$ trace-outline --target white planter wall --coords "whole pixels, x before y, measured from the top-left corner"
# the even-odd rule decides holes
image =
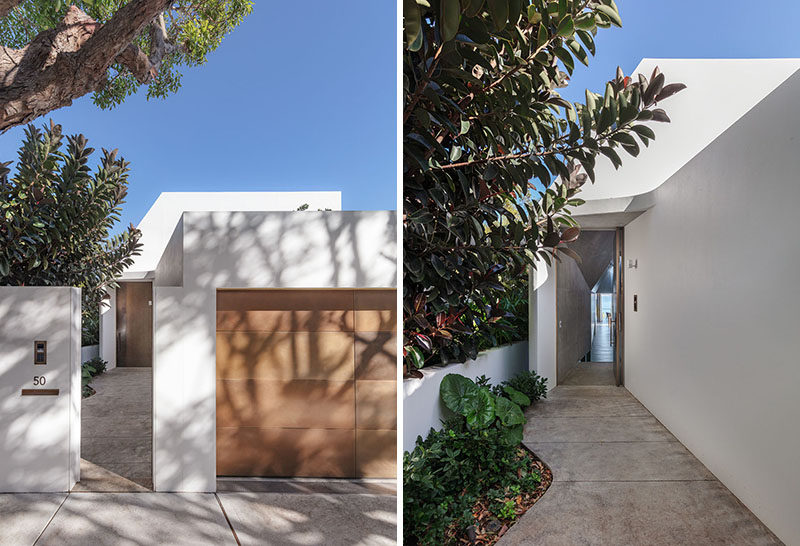
[[[99,345],[91,345],[87,346],[81,346],[81,363],[88,361],[99,356]]]
[[[0,492],[68,492],[79,479],[81,385],[80,366],[81,340],[80,289],[65,287],[0,287]],[[47,365],[34,365],[34,341],[47,341]],[[58,395],[38,396],[21,396],[22,389],[59,389]],[[45,385],[34,384],[34,376],[44,379]]]
[[[463,363],[456,363],[442,367],[422,368],[423,378],[412,378],[403,380],[403,451],[413,451],[417,436],[425,437],[431,428],[440,429],[445,409],[440,400],[439,390],[442,379],[449,373],[455,373],[474,379],[482,375],[489,377],[492,384],[500,383],[528,369],[528,341],[524,341],[488,350],[479,354],[476,359]]]

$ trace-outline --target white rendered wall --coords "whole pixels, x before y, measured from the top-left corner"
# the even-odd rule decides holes
[[[216,491],[215,433],[216,413],[216,289],[224,288],[396,288],[396,213],[391,211],[357,212],[306,212],[188,212],[183,215],[183,247],[182,286],[169,286],[160,279],[157,270],[154,285],[154,483],[156,491]],[[158,271],[173,271],[174,267],[161,263]]]
[[[80,433],[80,356],[81,346],[80,289],[65,287],[0,287],[0,414],[0,492],[68,492],[79,479]],[[38,340],[47,340],[47,365],[34,365],[34,343]],[[58,396],[20,396],[23,388],[59,388]],[[44,376],[46,383],[42,387],[33,385],[33,376]]]
[[[638,269],[626,269],[625,314],[625,386],[786,544],[800,544],[800,471],[798,467],[800,408],[800,286],[800,244],[796,241],[800,232],[800,182],[800,109],[796,108],[800,90],[800,75],[793,76],[656,191],[656,205],[625,227],[625,258],[638,260]],[[632,311],[633,296],[638,294],[638,312]]]
[[[547,385],[549,390],[556,386],[556,365],[557,361],[556,348],[557,339],[556,316],[556,281],[555,268],[548,268],[543,265],[540,270],[532,273],[537,282],[529,284],[536,288],[530,292],[529,301],[529,338],[532,342],[529,349],[530,369],[548,380]],[[539,276],[546,278],[544,282],[540,284]]]
[[[440,401],[439,390],[442,379],[448,374],[455,373],[474,379],[482,375],[487,376],[492,384],[499,384],[528,369],[528,341],[522,341],[513,344],[494,348],[480,353],[476,359],[461,363],[456,363],[441,367],[422,368],[423,378],[411,378],[403,380],[403,451],[412,451],[418,436],[426,437],[431,428],[440,429],[445,409]]]
[[[101,305],[100,312],[99,339],[100,342],[99,353],[100,358],[107,361],[107,371],[116,367],[116,289],[106,289],[110,297]]]

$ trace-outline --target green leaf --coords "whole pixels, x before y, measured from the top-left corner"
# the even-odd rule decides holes
[[[489,427],[494,421],[496,417],[495,408],[495,398],[487,389],[476,386],[474,389],[469,389],[465,395],[464,412],[468,426],[472,429],[480,430]]]
[[[440,0],[440,16],[439,20],[441,33],[443,41],[448,41],[455,37],[458,31],[461,17],[461,8],[459,0]]]
[[[529,397],[525,394],[514,388],[509,385],[505,385],[503,388],[504,392],[508,395],[511,401],[518,405],[522,407],[526,407],[531,405],[531,401]]]
[[[618,12],[612,7],[604,4],[601,4],[596,7],[597,11],[601,13],[607,17],[611,22],[613,24],[619,27],[622,27],[622,22]]]
[[[442,380],[440,387],[440,398],[446,407],[455,413],[463,415],[465,412],[465,405],[467,401],[467,393],[479,389],[472,380],[459,374],[447,374]]]
[[[412,45],[419,40],[421,47],[421,17],[420,10],[415,0],[404,0],[403,7],[404,31],[406,39],[406,43],[409,50],[414,51],[418,50],[419,46],[413,50]]]
[[[519,425],[525,423],[525,418],[519,405],[511,400],[502,396],[496,398],[495,403],[495,410],[497,418],[499,418],[502,424],[506,426],[510,426]]]
[[[519,424],[511,427],[507,427],[503,428],[501,433],[504,442],[509,446],[517,446],[522,443],[523,437],[523,425]]]
[[[573,35],[575,31],[574,21],[570,15],[566,15],[560,22],[557,28],[557,34],[563,37],[568,37]]]
[[[572,74],[574,70],[574,61],[572,57],[568,51],[560,46],[554,49],[554,53],[559,60],[561,60],[569,74]]]
[[[462,155],[462,149],[458,146],[453,146],[450,151],[449,157],[451,162],[456,162]]]
[[[641,137],[649,139],[655,139],[655,135],[654,131],[650,128],[644,125],[635,125],[631,127],[631,130],[637,133]]]
[[[509,0],[488,0],[488,6],[495,30],[499,31],[506,27],[509,16]]]

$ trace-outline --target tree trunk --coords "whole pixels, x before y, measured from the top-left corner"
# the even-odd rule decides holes
[[[41,32],[22,50],[0,47],[0,132],[27,123],[55,109],[70,105],[72,101],[99,88],[105,81],[107,72],[112,63],[117,62],[129,69],[140,82],[145,83],[155,75],[156,68],[147,57],[132,41],[149,24],[171,4],[171,0],[134,0],[123,6],[106,24],[99,24],[75,6],[70,6],[64,19],[56,28]],[[17,5],[13,0],[0,0],[0,11],[8,4]]]

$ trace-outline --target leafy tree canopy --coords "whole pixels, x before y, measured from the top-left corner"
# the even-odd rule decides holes
[[[52,123],[41,130],[31,126],[26,127],[26,135],[19,152],[16,173],[12,175],[9,161],[0,165],[0,285],[81,286],[85,303],[97,306],[104,296],[104,287],[116,286],[115,280],[132,261],[133,256],[139,254],[139,231],[131,225],[120,234],[110,236],[112,227],[118,220],[127,190],[129,164],[114,151],[103,150],[97,166],[93,171],[88,163],[94,151],[83,134],[63,137],[61,127]]]
[[[121,103],[141,86],[147,85],[147,98],[163,98],[180,89],[182,67],[204,65],[209,54],[221,44],[224,37],[243,21],[253,8],[251,0],[74,0],[0,0],[0,44],[5,62],[0,60],[3,85],[0,89],[0,130],[28,122],[85,94],[92,93],[93,102],[101,108],[111,108]]]
[[[560,258],[560,254],[575,255],[566,244],[578,238],[580,230],[570,213],[583,202],[578,197],[581,185],[592,179],[598,155],[620,167],[623,154],[635,156],[656,137],[651,123],[670,121],[658,104],[683,88],[683,84],[668,84],[658,69],[650,75],[625,76],[620,69],[600,92],[586,91],[584,103],[572,103],[559,96],[558,89],[566,86],[577,62],[588,65],[596,49],[594,38],[598,30],[623,24],[614,0],[404,0],[403,110],[404,236],[404,352],[407,372],[431,363],[476,357],[478,335],[502,317],[496,303],[503,293],[503,280],[525,274],[526,267]],[[485,312],[476,312],[475,305],[487,302]]]

